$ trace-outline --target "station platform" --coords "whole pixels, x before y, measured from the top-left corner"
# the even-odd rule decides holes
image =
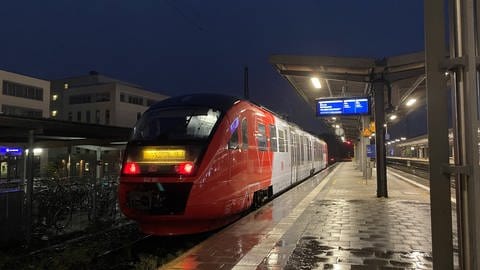
[[[432,269],[430,211],[429,195],[428,191],[392,175],[388,175],[389,198],[377,198],[375,172],[371,179],[365,180],[354,162],[343,162],[330,167],[273,200],[263,207],[251,213],[235,223],[227,227],[164,266],[160,269],[336,269]]]

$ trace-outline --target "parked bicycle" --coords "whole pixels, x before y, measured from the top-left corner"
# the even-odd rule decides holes
[[[88,206],[89,204],[88,218],[90,222],[95,223],[99,223],[111,222],[115,221],[118,213],[117,200],[117,179],[102,179],[99,183],[93,184],[89,194],[89,199]]]
[[[69,200],[69,196],[64,196],[69,193],[68,191],[68,187],[64,186],[58,179],[52,180],[38,180],[43,183],[39,183],[33,196],[34,217],[33,222],[34,231],[38,233],[44,234],[53,229],[56,235],[70,225],[72,221],[72,212],[71,201]]]

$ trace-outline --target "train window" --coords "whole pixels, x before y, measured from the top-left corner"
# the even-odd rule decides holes
[[[210,108],[192,108],[190,109],[178,109],[160,110],[162,109],[148,111],[143,115],[135,127],[132,139],[135,140],[154,140],[160,142],[164,142],[168,145],[171,141],[194,140],[207,140],[220,116],[220,111],[214,110]]]
[[[270,148],[272,152],[276,152],[278,151],[277,140],[276,127],[274,125],[270,125]]]
[[[288,137],[288,133],[286,130],[285,132],[284,142],[285,146],[285,152],[289,152],[289,141],[287,135]]]
[[[278,140],[279,144],[279,152],[286,152],[285,143],[285,131],[280,129],[278,131],[278,136],[279,136]]]
[[[265,125],[261,124],[258,124],[257,126],[258,132],[256,138],[257,136],[257,143],[259,150],[263,151],[267,150],[267,146],[266,131]]]
[[[242,149],[248,149],[248,125],[247,120],[245,117],[242,121]]]
[[[311,161],[312,157],[311,156],[311,144],[310,139],[306,137],[307,149],[307,160],[310,161]]]
[[[300,165],[301,164],[302,156],[301,158],[302,150],[301,152],[302,147],[300,139],[301,137],[299,135],[295,135],[295,145],[296,151],[297,161],[296,165]]]
[[[238,118],[236,118],[230,126],[230,129],[232,136],[231,136],[229,141],[228,142],[228,149],[238,149],[239,142],[238,135]]]
[[[302,162],[301,162],[303,165],[303,162],[305,159],[305,151],[304,146],[305,148],[304,136],[300,136],[300,159]]]

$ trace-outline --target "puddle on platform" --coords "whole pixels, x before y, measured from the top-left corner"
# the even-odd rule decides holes
[[[431,257],[430,253],[416,251],[408,252],[401,252],[370,247],[361,249],[349,248],[345,248],[325,245],[319,242],[317,238],[313,237],[305,237],[300,239],[296,247],[285,266],[285,269],[342,269],[347,266],[351,266],[351,269],[375,269],[379,268],[398,269],[408,269],[420,267],[423,269],[432,269]]]

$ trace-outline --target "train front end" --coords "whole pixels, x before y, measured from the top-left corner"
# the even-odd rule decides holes
[[[199,106],[183,107],[160,107],[148,109],[136,125],[131,139],[126,147],[119,187],[119,205],[125,216],[138,222],[141,230],[145,233],[157,235],[173,235],[197,233],[213,229],[216,225],[212,221],[216,215],[207,204],[199,205],[199,200],[205,199],[193,193],[202,193],[197,184],[200,178],[204,179],[209,157],[206,157],[214,132],[218,125],[222,114],[220,110],[208,107]],[[210,204],[216,204],[215,198],[211,198]],[[196,202],[191,197],[197,197]],[[209,193],[203,190],[204,195]]]

